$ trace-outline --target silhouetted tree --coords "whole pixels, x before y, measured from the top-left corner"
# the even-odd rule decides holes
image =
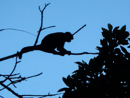
[[[124,25],[120,30],[119,27],[115,27],[113,30],[113,26],[110,24],[108,24],[108,29],[102,28],[103,31],[102,32],[103,39],[100,40],[100,42],[101,46],[96,48],[100,51],[99,52],[98,56],[91,59],[90,60],[88,64],[85,62],[84,61],[80,62],[76,62],[74,63],[78,64],[78,70],[74,71],[72,75],[68,75],[67,79],[63,77],[63,80],[64,82],[68,87],[60,89],[59,92],[64,91],[65,91],[62,98],[129,98],[130,96],[130,78],[129,80],[130,74],[130,54],[126,49],[127,47],[125,46],[129,44],[128,42],[130,38],[128,38],[129,34],[130,33],[126,31],[126,26]],[[130,47],[129,45],[128,48]]]

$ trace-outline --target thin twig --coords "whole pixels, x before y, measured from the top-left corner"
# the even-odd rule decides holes
[[[42,30],[49,29],[47,28],[57,27],[55,26],[50,26],[48,27],[42,28]]]
[[[34,34],[27,31],[22,30],[18,29],[10,28],[6,28],[4,29],[0,29],[0,31],[7,30],[11,30],[20,31],[30,34],[34,36],[37,36],[35,35]]]
[[[18,80],[13,81],[13,83],[18,83],[27,79],[31,78],[36,77],[42,74],[43,73],[39,73],[39,74],[27,77],[20,77],[22,76],[16,78],[21,78]]]
[[[10,77],[5,77],[5,80],[1,81],[2,83],[6,81],[8,79],[15,88],[17,87],[13,84],[13,82]]]
[[[54,94],[42,95],[20,95],[24,97],[27,96],[29,96],[32,97],[30,96],[35,97],[45,97],[50,96],[54,96],[59,95],[64,93],[60,93],[58,94]]]
[[[2,87],[4,88],[0,89],[1,92],[3,90],[7,88]],[[10,83],[7,85],[6,84],[7,87],[12,84]]]
[[[9,91],[13,94],[19,98],[24,98],[22,96],[15,92],[10,88],[4,84],[0,82],[0,85],[7,89]]]
[[[11,76],[9,77],[19,75],[21,73],[17,73],[17,74],[10,75]],[[0,74],[0,76],[7,77],[5,76],[9,76],[9,75],[4,75]]]
[[[71,35],[74,35],[86,26],[86,24],[84,25],[74,33]]]
[[[11,80],[11,84],[10,82],[8,85],[6,85],[8,88],[9,85],[18,83],[27,79],[31,78],[36,77],[42,74],[43,73],[39,73],[39,74],[27,77],[23,77],[19,76],[20,77],[9,78],[12,79],[17,79],[19,80],[12,81]],[[3,90],[7,88],[2,88],[3,89],[0,89],[1,92]],[[3,83],[2,81],[1,83]],[[21,79],[19,79],[19,78],[20,78]]]
[[[0,98],[5,98],[1,96],[0,96]]]
[[[42,74],[43,73],[39,73],[39,74],[27,77],[26,78],[26,79],[36,77]]]
[[[34,44],[35,47],[38,41],[39,35],[40,37],[40,32],[42,31],[43,23],[43,13],[46,8],[50,3],[47,4],[45,4],[44,8],[41,10],[39,5],[39,10],[41,13],[41,23],[38,33],[36,40]]]
[[[21,61],[17,61],[17,55],[16,58],[15,65],[12,71],[8,77],[3,81],[5,82],[8,78],[9,80],[9,78],[13,73],[15,71],[17,64]]]
[[[0,95],[0,98],[4,98],[4,97]]]
[[[7,87],[11,85],[13,83],[8,83],[10,84],[6,85]],[[4,88],[0,89],[1,92],[3,90],[7,88],[2,87]]]
[[[81,53],[72,53],[69,55],[80,55],[87,54],[91,54],[96,55],[100,53],[91,53],[87,52],[83,52]]]
[[[16,58],[15,65],[11,73],[10,72],[10,77],[12,75],[16,68],[17,64],[21,62],[22,61],[17,61],[17,55]]]
[[[12,75],[15,70],[17,65],[20,61],[17,61],[17,55],[16,58],[15,65],[11,73],[9,73],[11,74],[7,76],[4,81],[1,82],[4,82],[8,79],[14,87],[16,87],[13,82],[10,78],[11,75],[12,77]]]

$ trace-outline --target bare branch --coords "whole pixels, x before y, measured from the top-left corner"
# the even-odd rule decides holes
[[[50,3],[46,4],[45,5],[45,6],[42,11],[42,13],[45,9]]]
[[[50,3],[46,4],[45,4],[44,8],[41,10],[39,5],[39,10],[41,13],[41,23],[38,33],[36,40],[34,44],[35,47],[38,41],[38,39],[40,35],[40,33],[43,29],[42,30],[43,26],[43,13],[46,8]]]
[[[48,27],[42,28],[42,30],[49,29],[47,28],[57,27],[55,26],[50,26]]]
[[[86,24],[84,25],[74,33],[71,35],[74,35],[86,26]]]
[[[69,55],[78,55],[89,54],[94,54],[95,55],[100,53],[91,53],[87,52],[83,52],[81,53],[72,53]]]
[[[10,92],[19,98],[24,98],[22,96],[12,90],[12,89],[0,82],[1,87],[2,86]]]
[[[11,76],[9,77],[19,75],[21,73],[17,73],[17,74],[10,75]],[[0,76],[7,77],[5,76],[9,76],[9,75],[4,75],[0,74]]]
[[[39,73],[39,74],[27,77],[26,78],[26,79],[36,77],[42,74],[43,73]]]
[[[8,83],[10,84],[6,85],[7,87],[11,85],[13,83]],[[2,87],[4,88],[0,89],[1,92],[3,90],[7,88]]]
[[[22,62],[21,61],[17,61],[17,55],[16,58],[15,65],[12,71],[9,76],[11,76],[15,70],[18,63]]]
[[[40,5],[38,8],[41,13]]]
[[[17,57],[16,55],[16,60],[15,65],[11,73],[9,73],[11,74],[6,77],[5,76],[5,80],[1,82],[3,83],[4,82],[8,79],[15,88],[16,86],[12,83],[14,82],[10,79],[10,75],[11,77],[13,73],[16,68],[18,62],[19,63],[18,61],[17,63]]]
[[[14,57],[18,56],[18,53],[16,53],[2,58],[0,58],[0,61],[3,61]]]
[[[4,98],[4,97],[0,95],[0,98]]]
[[[11,55],[6,57],[0,58],[0,61],[2,61],[6,60],[10,58],[12,58],[19,55],[18,54],[18,53]],[[94,54],[92,55],[100,54],[98,53],[91,53],[87,52],[83,52],[81,53],[72,53],[69,55],[77,55],[90,54]],[[23,52],[23,54],[24,54],[24,53]]]
[[[19,76],[20,77],[14,77],[18,79],[16,80],[11,82],[14,84],[18,83],[27,79],[30,78],[36,77],[42,74],[42,73],[39,74],[27,77],[23,77]]]
[[[54,96],[59,95],[64,93],[60,93],[58,94],[54,94],[42,95],[20,95],[24,97],[26,96],[35,97],[45,97],[50,96]]]
[[[27,31],[22,30],[18,29],[10,28],[6,28],[4,29],[0,29],[0,31],[7,30],[11,30],[20,31],[30,34],[34,36],[37,36],[35,35],[34,34]]]
[[[4,78],[6,79],[0,82],[4,83],[7,79],[12,83],[9,84],[12,84],[16,89],[16,87],[10,77],[9,76]]]
[[[42,74],[43,73],[39,73],[39,74],[27,77],[22,77],[20,76],[11,78],[10,76],[9,78],[11,81],[11,83],[10,82],[7,86],[6,84],[7,87],[11,85],[12,84],[13,84],[15,88],[16,86],[14,84],[18,83],[27,79],[30,78],[36,77]],[[18,79],[14,81],[13,81],[10,79]],[[1,91],[5,89],[7,88],[3,88],[1,89],[0,90]],[[3,83],[3,81],[0,82]]]

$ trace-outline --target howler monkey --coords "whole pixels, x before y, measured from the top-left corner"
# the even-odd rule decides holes
[[[40,50],[46,52],[55,54],[63,56],[66,54],[70,55],[71,53],[71,51],[67,51],[64,47],[65,42],[71,42],[71,41],[73,38],[73,34],[72,34],[69,32],[64,32],[66,33],[60,32],[56,32],[58,33],[53,33],[49,34],[43,38],[43,39],[40,45],[32,46],[25,47],[19,52],[19,56],[20,60],[22,58],[22,54],[28,52],[35,50]]]

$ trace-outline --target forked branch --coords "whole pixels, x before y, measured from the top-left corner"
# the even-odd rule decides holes
[[[41,23],[37,36],[36,40],[34,44],[35,47],[38,41],[38,39],[40,35],[41,31],[49,28],[55,27],[56,26],[51,26],[43,28],[43,13],[46,8],[50,3],[46,4],[45,4],[44,8],[41,10],[39,5],[39,10],[41,13]]]

